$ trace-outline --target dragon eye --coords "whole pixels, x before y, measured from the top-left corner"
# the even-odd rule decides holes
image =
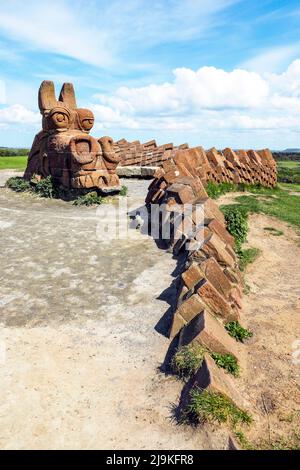
[[[65,116],[62,114],[56,114],[56,115],[55,117],[58,122],[63,122],[65,120]]]

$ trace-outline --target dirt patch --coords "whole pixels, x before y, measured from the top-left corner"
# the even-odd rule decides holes
[[[249,196],[253,195],[252,193],[248,192],[228,192],[217,199],[216,202],[219,206],[224,204],[232,204],[236,203],[235,199],[240,196]]]
[[[254,334],[253,338],[247,342],[247,364],[240,379],[235,382],[254,411],[254,423],[245,435],[259,446],[263,440],[268,445],[275,442],[293,440],[297,431],[299,443],[300,409],[299,376],[300,368],[299,354],[300,346],[300,274],[299,265],[300,253],[299,236],[291,226],[272,217],[258,214],[250,215],[248,242],[245,246],[255,247],[261,250],[259,258],[247,268],[245,279],[250,288],[250,293],[244,297],[244,309],[243,322]],[[220,200],[220,204],[233,203],[237,194],[224,196]],[[275,236],[263,229],[268,226],[284,232],[283,236]]]
[[[246,373],[243,377],[244,387],[249,399],[258,412],[260,419],[254,423],[250,435],[254,440],[266,439],[272,442],[279,439],[286,439],[292,436],[293,432],[299,430],[300,422],[300,397],[299,382],[300,362],[296,355],[296,349],[300,350],[300,278],[299,261],[300,257],[299,236],[288,225],[273,218],[255,214],[249,218],[250,232],[248,238],[248,244],[261,249],[261,255],[257,261],[247,269],[246,280],[250,287],[250,294],[245,297],[245,318],[248,326],[255,334],[248,344],[248,363]],[[275,237],[264,230],[265,226],[271,226],[284,232],[283,236]]]

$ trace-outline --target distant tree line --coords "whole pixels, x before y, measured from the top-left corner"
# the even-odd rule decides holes
[[[299,161],[300,163],[300,153],[291,153],[284,151],[286,152],[273,152],[273,156],[276,161]]]
[[[27,156],[29,153],[29,149],[20,149],[12,148],[0,147],[0,157],[15,156]]]

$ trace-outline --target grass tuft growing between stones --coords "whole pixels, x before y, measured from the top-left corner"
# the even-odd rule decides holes
[[[245,411],[239,408],[230,400],[222,394],[202,389],[196,387],[192,389],[190,396],[190,401],[183,413],[183,420],[188,421],[194,421],[203,423],[206,422],[213,422],[224,423],[228,422],[234,426],[240,423],[249,424],[252,422],[252,417]]]
[[[176,352],[171,361],[171,368],[181,379],[188,379],[194,375],[202,365],[205,353],[209,353],[214,360],[217,366],[224,369],[235,377],[239,377],[239,367],[236,358],[230,354],[221,354],[208,351],[206,348],[197,343],[191,344],[182,347]]]
[[[214,360],[218,367],[222,368],[224,369],[235,377],[238,377],[240,372],[239,366],[237,362],[237,359],[231,354],[227,354],[211,353],[211,356]]]
[[[174,373],[178,374],[178,376],[185,379],[189,379],[191,377],[195,374],[202,364],[206,350],[201,345],[197,344],[190,344],[182,347],[176,352],[172,358],[171,363],[171,367]]]
[[[241,342],[253,336],[252,332],[242,327],[238,321],[233,321],[225,324],[225,327],[229,334],[238,341]]]
[[[78,197],[78,198],[73,201],[73,205],[79,206],[83,205],[88,206],[95,205],[99,205],[103,203],[103,197],[99,195],[98,194],[96,191],[94,191]]]

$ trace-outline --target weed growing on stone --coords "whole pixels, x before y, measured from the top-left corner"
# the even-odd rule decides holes
[[[206,352],[209,353],[214,360],[218,367],[223,368],[236,377],[239,375],[239,367],[236,358],[230,354],[221,354],[208,351],[206,348],[198,344],[194,343],[182,347],[176,352],[171,361],[171,367],[174,373],[178,374],[180,378],[188,379],[194,375],[201,366]]]
[[[191,392],[190,397],[190,401],[183,414],[184,420],[189,420],[201,422],[216,422],[223,423],[228,422],[234,426],[239,423],[250,424],[252,420],[251,416],[245,411],[239,408],[230,400],[222,394],[194,387]]]
[[[182,378],[188,379],[194,375],[200,367],[203,361],[206,350],[201,346],[197,344],[190,344],[182,347],[176,352],[171,361],[171,366],[172,370]]]
[[[225,327],[229,334],[236,339],[236,340],[240,342],[244,342],[244,340],[249,338],[253,336],[252,332],[242,327],[238,321],[233,321],[225,324]]]
[[[236,377],[238,377],[240,372],[237,360],[232,354],[227,354],[211,353],[211,355],[218,367],[225,369],[225,370],[231,374]]]

